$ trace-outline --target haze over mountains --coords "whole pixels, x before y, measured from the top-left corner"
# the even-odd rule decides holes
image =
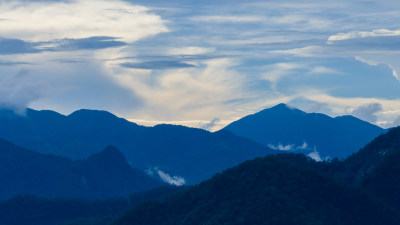
[[[73,161],[67,158],[53,155],[47,155],[24,149],[14,145],[7,141],[0,139],[0,181],[2,185],[0,187],[0,200],[7,199],[17,195],[26,194],[35,195],[41,197],[52,198],[56,197],[61,198],[77,198],[102,199],[110,197],[122,196],[136,192],[145,190],[163,185],[162,182],[150,177],[142,171],[131,168],[121,153],[115,148],[110,146],[100,152],[93,155],[86,159]]]
[[[343,116],[332,118],[326,115],[318,113],[306,113],[302,111],[284,104],[280,104],[273,107],[245,117],[226,126],[223,130],[227,130],[239,136],[245,137],[272,148],[287,151],[293,151],[308,154],[315,152],[319,154],[322,159],[335,157],[342,158],[346,157],[357,151],[377,136],[385,132],[385,130],[377,126],[361,120],[352,116]]]

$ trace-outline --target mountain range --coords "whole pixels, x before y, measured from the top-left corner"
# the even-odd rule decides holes
[[[112,145],[117,147],[124,155],[131,166],[161,177],[164,181],[174,184],[194,184],[209,178],[214,174],[246,160],[271,154],[275,154],[281,150],[288,152],[299,152],[322,159],[338,157],[343,158],[355,152],[377,136],[386,130],[351,116],[347,116],[332,118],[322,114],[312,113],[306,113],[283,104],[274,107],[246,117],[234,122],[221,130],[213,133],[200,129],[164,124],[153,127],[144,127],[118,117],[106,111],[90,110],[78,110],[67,116],[48,110],[37,111],[28,108],[25,115],[19,115],[10,110],[0,110],[0,137],[9,140],[18,145],[41,153],[58,155],[74,159],[82,159],[99,152],[107,146]]]
[[[142,127],[103,111],[81,110],[67,116],[50,111],[40,111],[28,110],[24,117],[4,110],[0,113],[0,135],[7,136],[21,144],[35,147],[36,151],[17,146],[8,141],[0,139],[0,198],[4,199],[22,193],[31,193],[47,200],[34,197],[19,197],[0,203],[0,208],[5,209],[4,220],[0,219],[0,224],[25,224],[28,220],[43,225],[72,225],[177,224],[270,224],[322,224],[327,225],[368,224],[397,224],[400,219],[400,180],[397,175],[400,171],[400,126],[389,130],[375,129],[383,133],[358,151],[345,150],[351,156],[318,161],[304,155],[317,151],[324,154],[320,147],[308,149],[311,141],[297,138],[303,142],[277,142],[283,147],[290,145],[291,150],[271,150],[268,146],[278,149],[275,143],[265,146],[245,137],[240,137],[227,130],[231,125],[240,124],[255,126],[262,133],[263,119],[276,115],[293,122],[294,132],[288,132],[294,139],[303,132],[301,127],[307,122],[319,132],[325,132],[341,141],[339,129],[346,129],[341,135],[351,135],[355,138],[377,127],[350,116],[331,118],[321,114],[308,114],[283,104],[260,112],[265,116],[249,116],[251,120],[237,121],[220,131],[212,133],[199,129],[168,125],[160,125],[153,127]],[[167,174],[170,170],[191,178],[188,182],[196,185],[169,190],[164,189],[146,194],[136,194],[132,197],[97,201],[62,199],[79,197],[97,199],[126,195],[132,192],[151,189],[163,183],[150,177],[157,176],[173,184],[180,184],[181,177]],[[126,148],[121,152],[111,145],[98,152],[97,147],[114,143]],[[93,207],[93,210],[72,210],[84,206]],[[278,131],[284,128],[270,126]],[[216,174],[202,183],[210,174]],[[327,137],[328,142],[336,139]],[[65,156],[55,156],[49,152]],[[139,169],[132,169],[137,164]]]
[[[328,162],[317,162],[299,154],[285,154],[273,155],[248,161],[225,171],[202,183],[165,199],[145,203],[135,207],[116,220],[113,225],[170,224],[227,224],[231,225],[240,224],[266,224],[270,225],[287,224],[318,224],[325,225],[380,224],[391,225],[398,224],[400,220],[400,179],[398,179],[400,154],[400,127],[389,130],[388,134],[381,135],[361,150],[343,161],[335,160]]]
[[[171,125],[158,125],[154,127],[144,127],[118,117],[106,111],[86,110],[79,110],[67,116],[51,111],[37,111],[28,109],[25,115],[18,115],[6,110],[0,111],[0,137],[11,141],[17,145],[43,153],[49,153],[74,159],[82,159],[99,152],[107,146],[112,145],[121,151],[132,166],[156,175],[161,175],[167,182],[193,184],[209,178],[216,173],[233,166],[245,160],[277,152],[248,139],[237,136],[228,131],[222,131],[213,133],[200,129]]]
[[[148,189],[163,185],[161,181],[152,178],[139,169],[132,169],[123,156],[116,148],[110,146],[102,151],[91,156],[86,159],[73,161],[67,158],[53,155],[39,153],[22,148],[0,138],[0,183],[0,200],[8,199],[16,195],[29,194],[49,198],[61,197],[66,198],[77,198],[102,199],[110,197],[127,195],[134,192]]]
[[[321,159],[334,158],[344,158],[364,147],[370,140],[387,131],[377,126],[369,123],[352,116],[341,116],[333,118],[323,114],[317,113],[307,113],[292,107],[285,104],[280,104],[245,117],[226,126],[223,130],[227,130],[239,136],[245,137],[269,147],[279,150],[297,152],[307,154],[313,153],[318,154]]]

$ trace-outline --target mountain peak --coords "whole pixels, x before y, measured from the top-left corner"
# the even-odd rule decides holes
[[[281,103],[273,107],[245,117],[228,125],[224,128],[239,136],[245,137],[262,144],[265,146],[278,145],[293,146],[294,150],[302,149],[303,153],[307,154],[317,148],[322,157],[346,157],[361,148],[373,138],[382,133],[382,129],[376,126],[352,117],[346,117],[332,118],[324,114],[316,113],[307,113],[285,104]],[[306,143],[309,148],[305,149],[300,148]],[[336,141],[341,139],[341,142]]]
[[[280,103],[270,108],[285,109],[293,109],[291,110],[295,109],[295,108],[291,106],[284,103]]]
[[[299,112],[304,113],[304,112],[294,107],[284,103],[280,103],[280,104],[274,106],[270,108],[264,110],[271,110],[286,111]]]
[[[104,150],[89,157],[89,160],[99,162],[108,162],[112,161],[114,163],[125,163],[126,161],[126,160],[123,154],[115,147],[111,145],[108,145]]]
[[[259,112],[250,115],[250,117],[259,117],[257,118],[272,117],[288,116],[297,115],[303,115],[308,114],[296,108],[291,106],[284,103],[281,103],[279,104],[269,108],[267,108]]]
[[[109,112],[101,110],[79,109],[81,110],[79,110],[75,111],[69,115],[68,116],[68,117],[73,118],[83,118],[83,119],[87,117],[100,117],[101,119],[108,118],[117,118],[115,115]]]

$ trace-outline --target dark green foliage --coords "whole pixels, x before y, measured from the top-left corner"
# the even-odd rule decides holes
[[[386,134],[385,134],[378,137],[362,149],[344,161],[343,164],[342,180],[359,186],[388,203],[396,209],[400,210],[400,146],[400,127],[390,129]]]
[[[102,200],[64,199],[43,199],[28,195],[15,197],[9,200],[0,203],[0,225],[76,225],[104,225],[109,224],[121,213],[129,208],[146,201],[164,197],[181,190],[181,188],[170,186],[163,186],[148,191],[135,193],[127,197]]]
[[[385,201],[400,211],[400,148],[396,148],[394,152],[388,153],[382,159],[374,168],[361,179],[360,184],[364,189],[369,191],[377,197]]]
[[[346,159],[343,164],[343,177],[342,179],[346,182],[355,184],[358,183],[361,178],[370,171],[387,155],[389,155],[400,148],[400,127],[390,129],[387,133],[376,138],[362,149],[356,153],[355,153]]]
[[[292,108],[284,104],[279,105],[245,117],[226,126],[223,130],[228,130],[239,136],[245,137],[267,146],[271,144],[277,145],[277,144],[301,146],[305,141],[309,147],[308,151],[303,149],[297,151],[307,153],[314,150],[315,145],[322,158],[328,157],[331,158],[337,157],[342,158],[346,157],[357,151],[377,136],[385,132],[382,128],[350,116],[345,116],[332,118],[323,114],[315,113],[306,113],[297,109]]]
[[[55,225],[70,219],[84,217],[82,218],[99,217],[114,216],[129,207],[129,202],[125,199],[114,199],[98,201],[93,201],[74,199],[41,199],[31,196],[20,196],[1,203],[0,204],[0,225]]]
[[[228,225],[243,224],[267,224],[271,225],[286,224],[306,225],[313,224],[329,225],[348,224],[372,224],[397,224],[400,218],[396,213],[384,205],[376,201],[360,190],[340,185],[332,179],[314,169],[324,165],[312,161],[301,155],[288,155],[284,156],[271,156],[246,162],[215,176],[211,179],[165,200],[145,203],[128,212],[114,224],[121,225],[133,224],[138,225],[172,224],[176,225],[183,224],[224,224]]]

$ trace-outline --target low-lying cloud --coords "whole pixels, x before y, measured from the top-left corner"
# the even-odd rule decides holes
[[[274,150],[287,151],[288,151],[292,150],[294,146],[293,144],[283,145],[280,143],[277,145],[269,144],[268,147]]]
[[[322,160],[320,156],[318,151],[314,150],[314,151],[308,154],[307,156],[314,160],[318,162],[321,162]]]
[[[201,125],[200,128],[206,130],[210,131],[211,130],[221,121],[219,118],[215,118],[208,123]]]
[[[269,144],[268,147],[274,150],[286,151],[295,150],[303,150],[308,149],[308,144],[305,142],[302,143],[304,144],[297,146],[294,144],[282,145],[284,144],[278,143],[277,145]]]
[[[152,168],[154,169],[150,169],[146,170],[147,174],[151,175],[149,176],[154,176],[156,175],[163,181],[171,185],[180,186],[185,185],[186,182],[184,178],[179,176],[172,176],[165,172],[161,170],[156,167]]]

